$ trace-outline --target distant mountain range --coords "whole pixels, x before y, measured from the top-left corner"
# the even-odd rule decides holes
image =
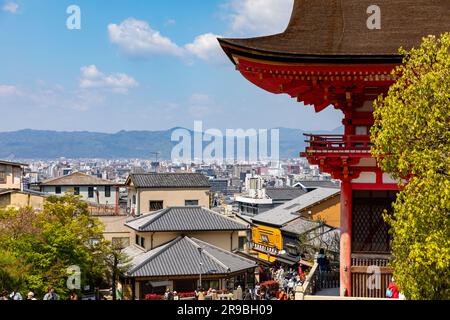
[[[0,159],[53,159],[62,157],[75,159],[80,158],[125,159],[130,158],[155,159],[151,152],[161,152],[161,159],[170,159],[172,150],[177,143],[171,141],[172,132],[178,128],[173,128],[165,131],[122,131],[113,134],[89,132],[66,132],[31,130],[25,130],[0,133]],[[280,158],[287,158],[298,157],[299,153],[305,149],[305,131],[298,129],[278,128],[280,132]],[[340,134],[344,131],[342,127],[332,131],[307,132],[317,134]]]

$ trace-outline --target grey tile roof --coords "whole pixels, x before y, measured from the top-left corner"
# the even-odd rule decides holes
[[[288,224],[280,230],[287,232],[298,235],[301,235],[306,233],[317,228],[319,228],[323,225],[321,222],[317,221],[313,221],[302,218],[300,218]]]
[[[145,232],[189,231],[212,231],[221,230],[225,231],[232,230],[247,230],[249,227],[245,224],[212,211],[201,207],[171,207],[138,218],[127,222],[125,225],[136,231]]]
[[[17,162],[13,162],[4,160],[0,160],[0,164],[3,165],[8,165],[24,167],[28,167],[30,165],[26,164]]]
[[[256,263],[252,261],[207,243],[194,238],[184,237],[180,237],[161,247],[151,251],[135,256],[132,262],[132,266],[127,274],[131,277],[159,277],[182,276],[196,276],[200,274],[212,273],[221,275],[238,272],[256,267]],[[202,249],[201,254],[198,248]]]
[[[306,193],[303,189],[299,188],[267,188],[266,191],[267,196],[273,200],[291,200],[296,198]]]
[[[305,194],[284,204],[273,209],[260,214],[252,218],[254,224],[259,222],[276,226],[283,226],[290,222],[299,218],[298,212],[311,206],[317,203],[338,195],[340,194],[340,190],[332,188],[319,188],[311,192]]]
[[[340,188],[340,184],[339,182],[327,181],[299,181],[298,184],[299,184],[304,188],[316,188],[320,187],[327,188]]]
[[[133,183],[136,188],[210,188],[210,183],[208,178],[202,174],[194,173],[150,173],[146,174],[131,174],[129,178]]]
[[[32,190],[28,190],[26,189],[22,191],[23,190],[15,189],[0,189],[0,195],[12,193],[18,193],[26,195],[33,195],[43,197],[49,197],[50,195],[45,193],[39,192]]]
[[[11,193],[15,191],[12,189],[0,189],[0,195],[5,194]]]
[[[42,183],[41,186],[105,186],[114,186],[118,184],[114,182],[109,180],[100,179],[96,177],[79,172],[76,172],[69,175],[64,176],[53,179],[47,180]]]

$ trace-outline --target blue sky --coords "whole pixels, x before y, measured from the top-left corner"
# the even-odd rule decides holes
[[[205,128],[263,128],[286,127],[310,130],[335,128],[340,125],[341,114],[331,109],[316,115],[312,108],[303,106],[286,96],[276,96],[257,88],[245,80],[225,57],[216,40],[216,36],[246,37],[281,32],[287,24],[293,0],[73,0],[0,0],[0,108],[1,114],[0,131],[10,131],[28,128],[49,130],[114,132],[122,130],[160,130],[177,126],[192,127],[195,120],[203,120]],[[67,9],[71,5],[77,5],[81,11],[81,30],[70,30],[66,27]]]

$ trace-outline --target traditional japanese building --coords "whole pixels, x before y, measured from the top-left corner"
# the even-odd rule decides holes
[[[402,63],[402,58],[398,51],[400,47],[407,49],[418,46],[424,36],[433,35],[437,36],[450,30],[450,0],[380,0],[375,3],[370,0],[349,0],[343,1],[321,0],[295,0],[292,17],[286,31],[276,35],[247,39],[219,39],[221,46],[243,76],[258,87],[275,94],[287,94],[299,102],[313,106],[318,113],[331,106],[342,111],[345,135],[308,135],[309,146],[304,154],[312,164],[320,165],[321,170],[342,181],[341,192],[341,295],[352,296],[383,297],[392,272],[387,266],[390,258],[390,243],[388,228],[381,216],[385,209],[390,210],[398,189],[397,182],[378,168],[376,161],[371,155],[370,129],[374,122],[373,111],[373,101],[381,94],[386,94],[389,88],[395,81],[391,73],[395,67]],[[380,285],[371,286],[368,282],[374,265],[381,274]]]

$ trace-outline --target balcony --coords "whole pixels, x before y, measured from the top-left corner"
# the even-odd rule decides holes
[[[318,135],[304,134],[309,140],[305,140],[309,145],[306,150],[307,151],[301,155],[307,157],[323,156],[327,157],[334,156],[339,157],[343,156],[358,157],[368,157],[371,153],[371,148],[373,145],[370,140],[370,136],[366,135]]]

